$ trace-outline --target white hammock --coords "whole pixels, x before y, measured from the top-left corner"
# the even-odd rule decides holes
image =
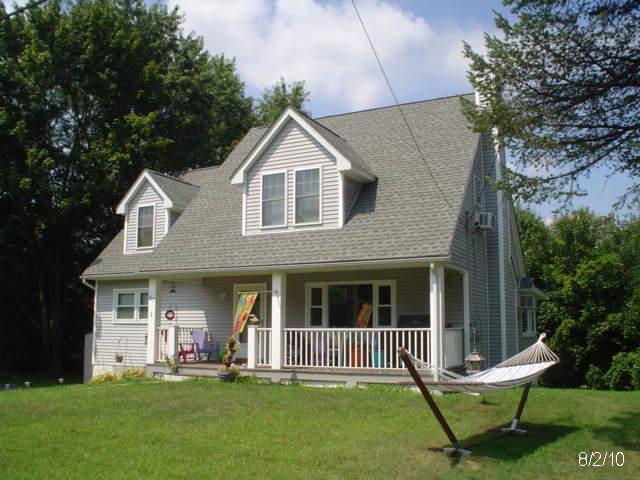
[[[484,393],[524,385],[522,395],[515,415],[510,425],[497,430],[506,433],[527,433],[518,427],[532,381],[549,368],[559,362],[559,358],[543,343],[546,336],[543,332],[536,343],[516,355],[493,367],[481,372],[466,376],[460,375],[442,368],[437,368],[417,359],[402,347],[398,347],[399,354],[412,377],[450,441],[452,446],[441,449],[449,454],[467,454],[471,452],[462,446],[448,424],[428,390],[429,388],[440,391],[459,392],[474,394]],[[439,379],[435,381],[428,380],[424,381],[421,377],[427,374],[434,374]]]
[[[557,355],[544,344],[545,334],[541,334],[537,342],[516,355],[489,369],[467,376],[463,376],[442,368],[435,367],[414,357],[411,353],[406,351],[416,369],[423,376],[437,374],[438,380],[434,381],[429,380],[423,381],[429,388],[440,391],[458,392],[476,394],[511,388],[530,383],[552,366],[559,362]]]

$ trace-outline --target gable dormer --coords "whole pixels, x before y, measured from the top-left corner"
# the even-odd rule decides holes
[[[125,254],[151,252],[161,241],[200,188],[187,182],[149,170],[145,169],[125,195],[117,207],[116,212],[124,216],[124,241],[123,250]]]
[[[369,171],[362,160],[346,141],[320,124],[310,119],[294,109],[288,108],[269,129],[232,175],[230,183],[243,186],[243,234],[247,235],[328,228],[341,228],[360,190],[362,184],[374,181],[376,177]]]

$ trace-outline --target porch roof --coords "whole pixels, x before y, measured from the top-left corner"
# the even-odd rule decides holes
[[[182,178],[201,187],[182,215],[153,253],[123,255],[123,232],[119,233],[82,275],[89,277],[121,274],[149,274],[173,271],[208,271],[290,265],[317,265],[337,263],[439,258],[448,257],[457,219],[479,141],[479,134],[471,130],[460,108],[460,97],[456,96],[401,105],[402,111],[410,124],[431,172],[426,167],[397,108],[388,107],[315,119],[319,123],[343,139],[377,175],[378,181],[364,186],[342,229],[304,231],[242,236],[242,189],[230,183],[229,177],[261,138],[265,128],[251,129],[220,167],[188,171]],[[440,189],[434,183],[431,173],[437,179]],[[448,198],[443,199],[440,188]]]

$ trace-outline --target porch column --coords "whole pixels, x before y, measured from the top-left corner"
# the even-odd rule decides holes
[[[152,364],[156,362],[158,351],[157,339],[158,337],[158,328],[160,327],[161,315],[161,306],[162,280],[157,278],[149,278],[148,297],[148,312],[147,335],[147,364]]]
[[[445,317],[444,288],[444,264],[440,263],[431,263],[429,270],[430,300],[430,328],[431,340],[430,345],[431,349],[430,356],[430,363],[435,366],[440,368],[444,368],[444,345],[445,325],[444,321]],[[437,381],[438,377],[437,371],[435,375]]]
[[[464,347],[463,358],[465,358],[469,355],[470,351],[470,297],[469,276],[469,272],[463,272],[463,297],[464,319],[464,329],[463,333],[464,337]]]
[[[272,291],[271,300],[271,323],[272,335],[271,358],[271,369],[281,369],[283,357],[283,329],[286,323],[286,273],[282,272],[276,272],[272,274],[271,291]]]

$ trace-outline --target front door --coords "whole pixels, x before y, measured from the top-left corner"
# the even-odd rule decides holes
[[[266,283],[257,283],[253,284],[234,284],[234,297],[232,318],[235,318],[235,314],[239,297],[242,292],[259,292],[252,309],[251,313],[260,319],[260,326],[264,327],[268,326],[267,316],[266,287]],[[236,356],[237,363],[246,362],[247,356],[247,343],[248,329],[247,324],[244,329],[239,335],[238,342],[238,348]]]

